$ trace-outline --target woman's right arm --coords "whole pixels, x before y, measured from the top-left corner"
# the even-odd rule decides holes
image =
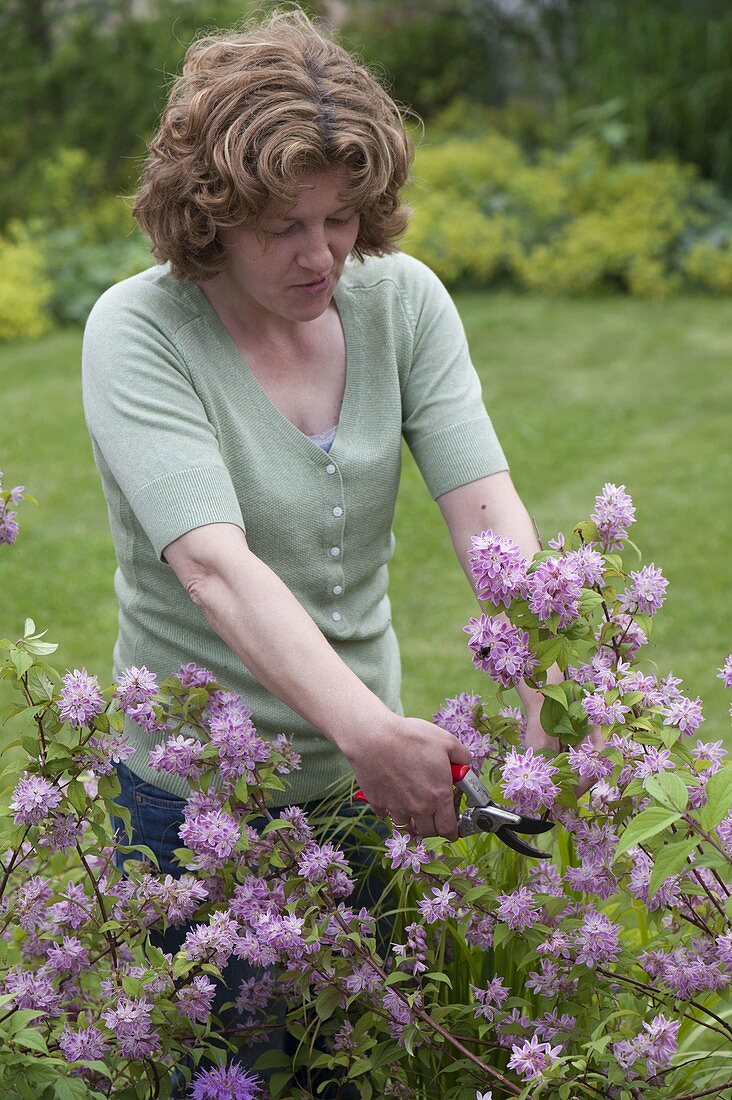
[[[401,824],[411,820],[421,836],[442,835],[453,841],[458,836],[452,800],[451,763],[470,763],[470,754],[454,736],[427,721],[396,715],[366,686],[340,658],[291,591],[271,569],[249,549],[243,530],[233,524],[216,523],[197,527],[166,546],[163,554],[193,602],[197,605],[214,631],[267,689],[333,742],[348,760],[371,805],[381,817],[388,811]]]

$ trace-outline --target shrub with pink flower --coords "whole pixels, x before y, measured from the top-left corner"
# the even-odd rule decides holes
[[[330,1087],[336,1095],[432,1096],[438,1081],[452,1100],[594,1096],[656,1100],[727,1093],[732,1083],[725,1047],[732,1038],[728,1007],[732,977],[732,767],[711,715],[676,676],[659,672],[647,657],[652,620],[662,609],[667,583],[654,564],[629,572],[622,555],[635,508],[624,488],[607,483],[588,519],[529,562],[511,541],[488,530],[475,539],[471,553],[478,595],[488,603],[466,628],[473,665],[486,673],[486,693],[458,693],[436,712],[435,721],[465,743],[490,799],[512,811],[554,822],[552,831],[532,838],[545,859],[519,856],[493,834],[470,832],[454,844],[396,830],[384,840],[368,809],[351,837],[340,819],[296,806],[272,812],[269,801],[299,762],[287,737],[261,738],[245,701],[192,660],[159,679],[143,665],[125,670],[108,690],[83,668],[60,679],[44,658],[54,650],[27,620],[22,640],[1,641],[0,671],[33,714],[18,763],[6,763],[0,860],[0,1081],[22,1080],[26,1095],[78,1098],[169,1095],[173,1079],[192,1100],[259,1100]],[[114,764],[129,758],[123,723],[129,718],[149,730],[151,764],[190,787],[176,853],[181,877],[155,873],[146,850],[126,852],[124,875],[115,862],[115,846],[126,842],[104,825],[119,789]],[[524,714],[509,691],[523,680],[538,692],[546,748],[537,747],[537,714]],[[181,950],[165,954],[150,937],[168,925],[180,930]],[[260,1050],[285,1026],[300,1054]],[[719,680],[732,688],[732,656],[720,654]],[[255,967],[250,977],[230,982],[230,963]],[[234,1014],[224,1022],[213,1008],[224,999]],[[382,878],[365,878],[370,860]],[[705,716],[711,733],[696,736]]]

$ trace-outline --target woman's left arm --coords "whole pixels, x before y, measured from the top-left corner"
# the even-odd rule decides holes
[[[461,486],[443,494],[437,500],[450,532],[455,551],[472,588],[474,584],[467,553],[472,547],[471,537],[490,529],[496,534],[507,537],[519,546],[529,560],[541,549],[534,525],[512,482],[509,472],[504,470]],[[539,691],[522,682],[516,688],[523,704],[527,720],[526,744],[538,750],[545,747],[559,748],[557,740],[547,735],[541,726],[540,713],[544,698]],[[547,672],[548,681],[554,683],[562,682],[563,674],[555,664]]]

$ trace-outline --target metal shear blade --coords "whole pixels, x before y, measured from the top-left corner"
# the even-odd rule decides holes
[[[538,858],[549,858],[550,854],[533,847],[516,835],[516,831],[529,835],[538,835],[546,832],[553,828],[553,823],[537,819],[520,816],[518,823],[510,827],[506,824],[502,824],[500,820],[496,821],[495,811],[501,808],[490,806],[475,809],[474,814],[475,822],[480,830],[494,832],[504,844],[523,855]]]
[[[524,842],[516,833],[539,835],[553,829],[553,822],[521,815],[495,804],[477,776],[464,766],[453,766],[453,779],[457,789],[455,793],[455,807],[458,818],[459,834],[463,836],[472,835],[480,831],[493,833],[505,844],[522,855],[537,858],[549,858],[550,853],[542,851]],[[469,807],[465,812],[459,814],[459,805],[462,793],[466,796]]]

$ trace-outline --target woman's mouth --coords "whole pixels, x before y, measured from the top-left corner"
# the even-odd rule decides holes
[[[309,294],[317,294],[327,290],[330,284],[330,274],[318,280],[304,284],[297,284],[297,288]]]

